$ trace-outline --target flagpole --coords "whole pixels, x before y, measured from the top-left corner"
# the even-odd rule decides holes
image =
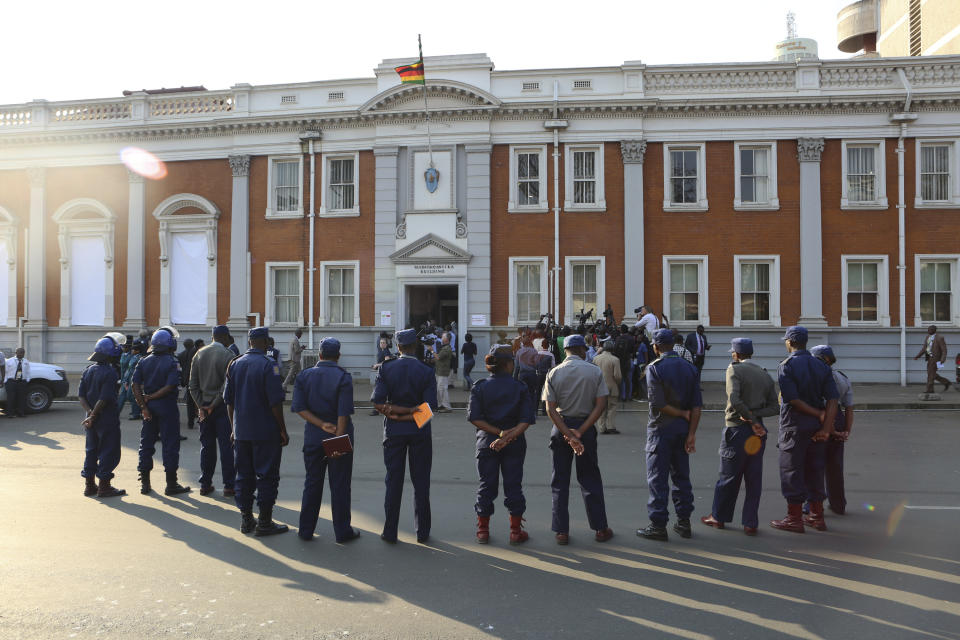
[[[423,85],[423,91],[424,107],[426,123],[428,150],[430,161],[429,165],[432,169],[435,165],[433,160],[430,124],[430,116],[427,104],[427,96],[425,72],[425,66],[423,60],[421,35],[418,33],[418,39],[419,59],[424,76]]]

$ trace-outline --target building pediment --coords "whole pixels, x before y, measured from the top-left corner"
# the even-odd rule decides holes
[[[451,80],[436,79],[426,81],[426,92],[428,108],[432,111],[437,110],[456,110],[495,109],[501,105],[501,101],[491,94],[471,85]],[[392,114],[423,111],[424,103],[424,87],[420,85],[398,85],[378,94],[360,107],[359,112],[364,115]]]
[[[472,254],[434,234],[430,233],[391,254],[390,259],[397,264],[444,264],[469,263],[472,258]]]

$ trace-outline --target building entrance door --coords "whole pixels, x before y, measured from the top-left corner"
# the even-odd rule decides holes
[[[458,320],[459,308],[459,287],[455,285],[407,285],[406,290],[407,325],[418,329],[427,322],[443,327]]]

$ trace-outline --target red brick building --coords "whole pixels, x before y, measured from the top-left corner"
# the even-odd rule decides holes
[[[926,324],[937,323],[956,343],[960,314],[960,57],[649,67],[632,61],[616,67],[497,72],[484,54],[426,59],[430,136],[423,115],[423,87],[402,85],[386,59],[370,79],[276,85],[62,103],[37,102],[0,107],[0,257],[9,268],[0,286],[0,347],[24,341],[30,356],[78,370],[93,341],[108,327],[131,331],[173,322],[187,335],[200,337],[215,323],[271,325],[282,349],[293,327],[307,326],[309,341],[333,333],[346,342],[346,366],[363,374],[373,356],[377,333],[430,319],[456,323],[486,349],[495,330],[534,323],[546,312],[571,325],[578,311],[612,304],[617,317],[633,322],[633,308],[645,302],[685,331],[703,323],[715,345],[705,375],[716,378],[727,361],[722,344],[735,335],[752,335],[767,365],[780,359],[782,327],[801,322],[811,327],[814,341],[834,344],[846,370],[859,380],[898,381],[902,354],[914,355]],[[143,149],[164,162],[165,175],[131,172],[121,161],[122,150]],[[431,166],[440,175],[433,191],[423,176]],[[912,380],[922,374],[911,360],[904,363]]]

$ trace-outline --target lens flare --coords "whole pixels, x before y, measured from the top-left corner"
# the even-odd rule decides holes
[[[749,455],[754,455],[759,452],[762,445],[762,439],[756,435],[752,435],[747,438],[744,444],[744,451]]]
[[[905,513],[906,501],[902,501],[892,510],[888,519],[887,528],[887,535],[892,538]]]
[[[874,505],[865,503],[864,505],[863,505],[866,510],[870,512],[875,512],[876,508]]]
[[[120,156],[123,163],[129,170],[148,179],[157,180],[163,179],[167,174],[167,169],[164,163],[148,151],[135,147],[126,147],[120,152]]]

